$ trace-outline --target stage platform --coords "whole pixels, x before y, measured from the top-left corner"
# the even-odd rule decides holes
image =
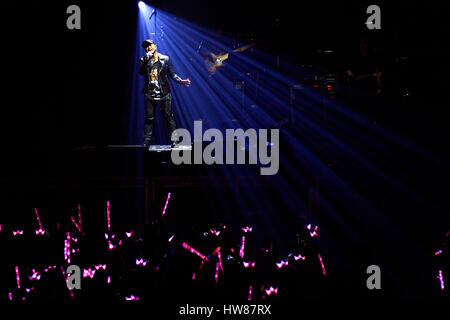
[[[107,145],[108,149],[129,149],[127,150],[134,149],[140,149],[147,150],[150,152],[158,152],[167,151],[178,150],[176,151],[183,150],[192,150],[192,146],[185,146],[179,145],[175,147],[173,147],[170,145],[150,145],[150,147],[146,149],[144,145]]]

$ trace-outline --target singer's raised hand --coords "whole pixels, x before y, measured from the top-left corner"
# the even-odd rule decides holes
[[[184,86],[189,86],[191,83],[190,79],[188,78],[184,80],[179,81],[181,82],[179,83]]]

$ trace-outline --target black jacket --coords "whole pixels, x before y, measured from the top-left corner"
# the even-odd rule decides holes
[[[158,57],[160,61],[158,72],[158,80],[161,90],[161,95],[164,96],[171,92],[169,79],[169,75],[174,81],[175,79],[179,84],[182,79],[177,75],[175,71],[172,63],[168,56],[157,53]],[[139,74],[146,76],[145,81],[145,86],[142,93],[146,94],[148,90],[151,64],[149,62],[151,58],[146,56],[140,57],[140,63]]]

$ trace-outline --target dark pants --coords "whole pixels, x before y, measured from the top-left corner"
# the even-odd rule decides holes
[[[172,110],[171,97],[170,93],[162,99],[158,101],[147,99],[145,103],[145,108],[144,141],[145,146],[150,145],[152,139],[152,135],[153,125],[157,104],[159,103],[164,118],[168,129],[169,139],[171,141],[172,134],[176,127],[176,123],[174,115]],[[177,141],[177,139],[174,140]]]

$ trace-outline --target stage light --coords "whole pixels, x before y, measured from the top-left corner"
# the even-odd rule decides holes
[[[144,10],[146,6],[146,5],[143,1],[139,1],[138,4],[139,9]]]

